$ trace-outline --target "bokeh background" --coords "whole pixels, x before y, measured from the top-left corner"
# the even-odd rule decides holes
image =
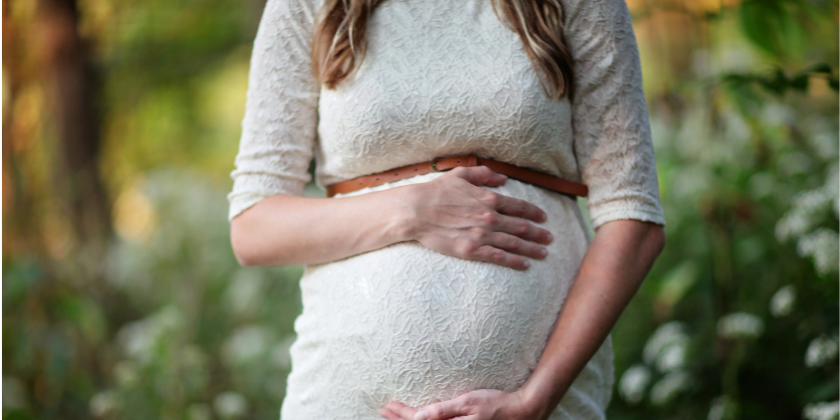
[[[293,322],[301,308],[298,285],[302,267],[241,268],[230,250],[226,198],[243,115],[250,49],[265,0],[3,0],[2,293],[2,419],[277,419],[289,368],[288,347],[294,339]],[[614,331],[616,379],[609,419],[826,419],[838,417],[838,4],[827,0],[628,0],[640,46],[669,244]],[[311,184],[306,194],[322,193]]]

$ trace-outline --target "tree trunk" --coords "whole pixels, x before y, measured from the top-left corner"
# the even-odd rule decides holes
[[[53,114],[58,145],[55,165],[53,169],[57,202],[73,228],[79,244],[104,245],[111,232],[110,212],[99,170],[98,158],[101,144],[98,90],[100,86],[100,76],[96,73],[90,54],[90,50],[78,32],[79,13],[76,0],[39,0],[39,18],[46,37],[43,43],[45,47],[45,82],[53,107]]]

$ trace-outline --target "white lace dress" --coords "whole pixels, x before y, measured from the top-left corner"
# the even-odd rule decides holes
[[[547,99],[518,36],[499,21],[488,0],[387,0],[376,9],[368,25],[368,52],[356,74],[331,91],[320,87],[310,74],[310,54],[313,19],[323,0],[268,0],[254,45],[247,104],[230,201],[230,219],[267,197],[279,194],[300,195],[310,178],[307,169],[313,154],[317,162],[316,181],[320,186],[441,156],[473,153],[587,184],[590,192],[587,205],[593,228],[615,219],[635,219],[664,225],[637,48],[627,8],[623,0],[565,0],[567,42],[575,60],[575,101]],[[591,239],[576,202],[566,196],[509,178],[497,192],[527,200],[543,208],[550,216],[543,226],[556,237],[545,260],[534,260],[526,272],[446,256],[409,241],[334,262],[306,266],[301,282],[303,311],[295,324],[297,339],[291,349],[292,368],[281,413],[283,420],[343,419],[376,420],[381,407],[392,399],[417,408],[476,389],[516,390],[533,371]],[[553,414],[552,419],[603,419],[613,384],[612,350],[609,338],[582,372]],[[433,179],[441,173],[433,173],[346,194],[355,195]]]

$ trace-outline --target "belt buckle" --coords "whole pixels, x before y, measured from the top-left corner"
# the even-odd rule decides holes
[[[443,158],[441,157],[436,157],[430,161],[430,167],[433,173],[434,172],[443,172],[442,170],[438,170],[436,165],[439,160]]]

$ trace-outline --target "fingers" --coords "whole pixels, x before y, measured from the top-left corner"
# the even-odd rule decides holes
[[[454,418],[467,413],[468,408],[465,397],[460,397],[455,399],[434,404],[426,407],[420,411],[412,409],[396,402],[388,403],[380,412],[380,416],[390,420],[444,420]]]
[[[487,236],[487,245],[521,256],[537,259],[542,259],[547,256],[548,252],[546,247],[510,234],[499,232],[493,232]]]
[[[380,416],[388,420],[414,420],[412,419],[404,419],[403,417],[399,416],[391,411],[387,409],[382,409],[380,412]]]
[[[465,397],[459,397],[454,399],[430,405],[420,410],[412,420],[445,420],[470,414],[470,408]]]
[[[551,238],[547,231],[536,227],[520,219],[518,221],[514,220],[514,228],[507,228],[513,233],[506,233],[499,230],[506,228],[504,221],[495,227],[496,231],[488,232],[483,228],[473,228],[471,233],[456,247],[456,252],[460,252],[462,258],[488,262],[516,269],[523,270],[529,268],[531,264],[528,258],[543,259],[547,256],[548,252],[546,247],[531,240],[539,240],[550,243]],[[523,229],[518,226],[520,222],[530,226],[528,229],[534,229],[523,233]],[[548,241],[545,240],[545,235],[548,235]]]
[[[553,235],[547,230],[534,225],[523,219],[503,215],[499,215],[491,226],[495,231],[505,233],[531,242],[548,245],[553,241]],[[515,251],[516,248],[510,248],[508,247],[518,245],[514,242],[503,249],[510,249]]]
[[[540,208],[526,201],[506,196],[488,190],[478,191],[478,199],[482,201],[500,213],[523,218],[540,223],[547,220],[547,214]],[[482,185],[494,187],[502,184],[507,178],[505,175],[499,174],[484,166],[467,168],[463,167],[456,168],[450,171],[453,175],[466,180],[474,185]]]
[[[506,177],[485,167],[467,168],[456,168],[437,178],[447,187],[435,188],[432,196],[435,200],[423,201],[420,209],[435,208],[446,208],[445,213],[439,210],[423,213],[419,219],[425,222],[419,230],[418,239],[425,246],[459,258],[488,262],[523,271],[531,266],[529,258],[544,259],[548,252],[545,246],[554,240],[549,231],[532,223],[541,223],[547,220],[546,212],[527,201],[503,195],[478,186],[494,186],[505,181]],[[457,230],[455,236],[451,232],[439,233],[441,229]],[[439,206],[427,206],[430,201]]]
[[[519,270],[524,270],[530,267],[531,263],[527,258],[510,253],[498,248],[488,245],[484,245],[477,248],[471,255],[475,260],[487,262]]]
[[[502,214],[513,216],[530,220],[541,223],[547,220],[547,214],[540,208],[526,201],[506,196],[491,191],[487,191],[498,196],[488,200],[495,210]]]
[[[501,185],[506,181],[507,176],[498,173],[485,166],[479,166],[475,167],[457,167],[448,172],[455,176],[456,176],[466,180],[474,185],[482,185],[494,187]]]
[[[414,420],[417,411],[400,403],[396,402],[391,402],[386,405],[384,409],[380,411],[380,415],[390,420]]]

